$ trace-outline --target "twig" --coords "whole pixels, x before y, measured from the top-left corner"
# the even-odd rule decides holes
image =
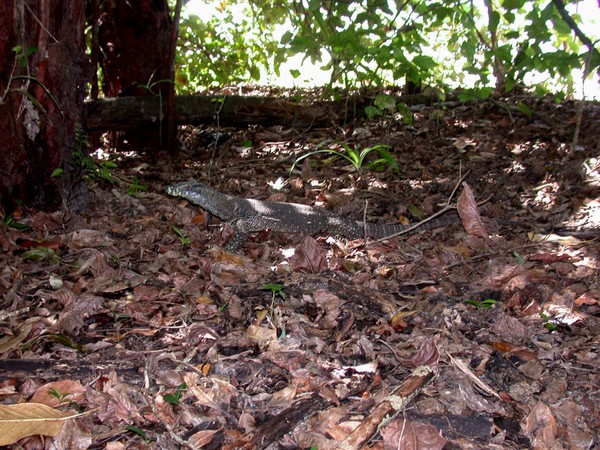
[[[452,364],[461,371],[479,387],[483,391],[488,394],[497,398],[501,399],[500,395],[487,384],[475,375],[468,367],[465,363],[452,357],[450,353],[446,352]]]
[[[398,232],[388,236],[383,237],[371,242],[376,243],[409,233],[414,230],[421,227],[425,224],[433,220],[451,210],[455,210],[457,206],[454,206],[450,203],[455,195],[458,188],[465,178],[470,174],[468,170],[464,175],[460,177],[450,195],[446,203],[446,206],[432,215],[421,221],[409,226]],[[366,221],[365,224],[366,227]]]
[[[420,391],[434,376],[434,372],[431,366],[419,366],[412,373],[390,396],[386,397],[356,429],[336,448],[344,450],[357,450],[362,448],[378,431],[383,426],[395,419],[398,414],[403,411],[410,402]]]
[[[27,2],[23,2],[24,5],[27,9],[34,19],[47,34],[58,44],[59,42],[53,35],[44,25],[37,16],[30,8],[27,4]]]
[[[380,242],[396,237],[412,232],[412,231],[421,227],[425,224],[433,220],[451,210],[457,209],[455,206],[445,206],[443,209],[426,218],[421,221],[409,226],[398,232],[381,238],[371,242],[376,243]]]
[[[363,228],[364,238],[363,236],[364,241],[363,246],[366,252],[368,242],[367,223],[368,198],[367,200],[366,198],[363,213]]]

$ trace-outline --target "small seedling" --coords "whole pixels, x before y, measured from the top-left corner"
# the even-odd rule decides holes
[[[476,307],[477,308],[485,308],[490,309],[494,308],[497,302],[496,300],[492,299],[487,299],[480,301],[472,299],[470,299],[465,301],[465,303],[469,304]]]
[[[373,102],[375,104],[365,107],[365,113],[370,121],[375,117],[379,116],[383,116],[387,113],[395,113],[397,110],[395,99],[393,96],[385,94],[381,94],[376,96]]]
[[[556,324],[553,323],[548,315],[542,312],[540,312],[540,317],[543,319],[544,323],[544,328],[545,328],[550,331],[554,331],[558,328]]]
[[[270,291],[272,294],[274,300],[275,296],[279,296],[283,299],[285,300],[286,299],[286,295],[284,291],[284,286],[280,284],[276,283],[268,283],[261,286],[261,290]]]
[[[170,404],[176,406],[180,404],[180,401],[183,395],[183,394],[187,388],[187,384],[183,383],[176,388],[176,392],[173,394],[167,394],[163,395],[163,399]]]
[[[128,194],[134,197],[137,197],[138,193],[143,191],[147,191],[147,188],[143,185],[140,182],[137,178],[133,178],[133,179],[127,191]]]
[[[28,228],[28,226],[24,224],[16,222],[12,214],[10,214],[4,218],[3,223],[5,228],[11,228],[19,230],[23,230]]]
[[[175,234],[176,234],[182,245],[188,245],[191,243],[191,239],[188,238],[182,230],[175,226],[170,227]]]
[[[517,264],[521,265],[525,263],[525,261],[523,257],[516,251],[515,252],[514,250],[513,255]]]
[[[125,429],[134,433],[141,437],[146,443],[149,443],[153,441],[156,441],[156,438],[148,438],[143,430],[135,426],[131,425],[130,425],[125,428]]]
[[[138,88],[144,89],[156,96],[160,96],[160,92],[156,92],[154,89],[159,85],[163,83],[175,84],[173,80],[169,79],[163,79],[152,82],[155,73],[153,72],[146,83],[142,84],[134,81],[133,85]]]
[[[63,394],[59,392],[56,388],[52,387],[51,389],[46,392],[51,396],[55,397],[61,404],[63,403],[67,403],[72,404],[73,402],[68,397],[72,396],[72,394],[70,393]]]

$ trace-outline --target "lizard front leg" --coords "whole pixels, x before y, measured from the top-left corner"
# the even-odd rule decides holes
[[[229,222],[233,229],[234,233],[230,239],[225,246],[225,250],[232,252],[236,252],[241,247],[244,245],[248,237],[249,233],[247,225],[244,219],[240,219],[236,221]]]

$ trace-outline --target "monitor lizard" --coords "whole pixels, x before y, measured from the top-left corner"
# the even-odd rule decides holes
[[[310,235],[320,232],[341,235],[350,239],[366,237],[382,238],[405,232],[411,232],[418,227],[414,225],[366,223],[336,214],[322,208],[302,204],[275,202],[241,198],[219,192],[202,183],[190,181],[177,183],[167,187],[166,192],[173,196],[181,197],[201,207],[222,220],[228,222],[233,228],[234,234],[224,248],[229,251],[237,251],[245,242],[250,233],[269,229],[282,232],[299,233]],[[421,223],[417,229],[429,229],[460,221],[455,211],[454,211]]]

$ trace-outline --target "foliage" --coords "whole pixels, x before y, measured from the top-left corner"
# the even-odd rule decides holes
[[[285,287],[282,285],[278,283],[270,282],[272,283],[267,283],[262,286],[261,285],[261,290],[263,290],[271,292],[273,296],[273,298],[278,295],[279,296],[283,299],[285,300],[286,299],[286,295],[284,291]]]
[[[465,301],[465,303],[469,304],[475,307],[476,308],[483,308],[490,309],[494,308],[497,302],[496,300],[492,299],[487,299],[480,301],[472,299],[470,299]]]
[[[384,117],[388,114],[398,114],[405,125],[413,125],[414,121],[414,116],[408,105],[402,102],[397,103],[393,96],[385,94],[381,94],[375,97],[373,105],[367,106],[365,109],[365,113],[368,119],[372,119],[378,116]]]
[[[131,182],[129,187],[128,188],[127,193],[132,196],[137,197],[139,192],[147,191],[147,189],[145,186],[141,184],[140,180],[134,177]]]
[[[49,115],[46,110],[34,95],[29,92],[30,83],[33,83],[40,87],[45,94],[53,103],[57,110],[64,118],[64,113],[57,100],[52,94],[45,84],[37,78],[29,75],[28,58],[40,50],[35,47],[22,48],[19,44],[11,49],[14,54],[14,60],[9,78],[5,89],[0,95],[0,107],[5,104],[7,96],[12,93],[16,93],[22,96],[21,109],[20,116],[24,111],[23,118],[23,125],[29,139],[34,140],[40,131],[41,121],[40,122],[39,111],[45,116]],[[16,74],[18,68],[27,72],[20,75]]]
[[[600,55],[596,49],[584,47],[560,13],[555,2],[517,0],[470,2],[455,0],[440,2],[434,0],[394,2],[371,0],[365,2],[326,0],[233,0],[227,3],[222,2],[219,16],[205,21],[194,15],[182,21],[177,84],[180,91],[190,92],[201,87],[260,79],[260,67],[278,75],[282,63],[292,56],[300,55],[314,63],[322,63],[322,69],[331,71],[329,86],[340,85],[347,88],[362,86],[379,87],[384,85],[423,81],[443,92],[443,86],[472,86],[474,90],[463,93],[463,98],[481,98],[490,94],[490,86],[503,93],[531,83],[533,74],[543,75],[547,80],[536,85],[537,93],[545,93],[551,82],[570,93],[573,88],[572,70],[589,63],[587,74],[597,71],[600,64]],[[244,8],[244,19],[235,18],[234,9]],[[577,6],[578,0],[566,1],[571,10]],[[297,78],[302,72],[294,67],[290,72]],[[581,16],[571,14],[576,24],[581,22]],[[277,32],[282,36],[277,43]]]
[[[72,404],[73,402],[68,397],[72,396],[72,394],[70,393],[66,393],[64,394],[57,390],[56,388],[52,387],[47,393],[51,396],[55,397],[59,402],[60,403],[67,403]]]
[[[204,88],[237,83],[260,79],[260,65],[267,68],[277,47],[277,43],[272,37],[272,29],[265,19],[260,20],[245,17],[240,19],[235,17],[232,9],[223,4],[219,15],[206,21],[195,15],[184,16],[180,24],[178,52],[176,56],[176,85],[179,92],[192,93]]]
[[[12,214],[7,214],[9,215],[4,216],[2,222],[4,227],[7,228],[11,228],[19,230],[23,230],[28,228],[28,226],[24,224],[15,221],[15,220]]]
[[[379,144],[361,149],[347,145],[349,144],[331,142],[331,140],[327,140],[316,146],[317,150],[308,153],[297,158],[292,165],[290,172],[291,173],[299,162],[311,156],[318,154],[327,154],[347,160],[359,174],[362,170],[368,155],[374,152],[378,154],[379,158],[374,161],[369,163],[367,167],[377,170],[381,170],[386,166],[390,166],[395,173],[399,174],[399,166],[396,159],[389,151],[390,147],[386,145]],[[343,148],[344,152],[331,148],[321,148],[332,143]]]
[[[56,264],[60,262],[60,258],[54,250],[50,248],[43,246],[37,246],[25,251],[22,255],[23,261],[38,261],[45,260],[52,264]]]
[[[146,443],[150,443],[151,442],[156,441],[156,438],[150,438],[146,435],[145,431],[140,428],[133,425],[128,425],[130,426],[125,427],[126,430],[134,433],[141,437]]]
[[[184,392],[187,390],[187,384],[183,383],[178,386],[177,385],[176,392],[173,394],[167,394],[163,395],[163,399],[170,404],[175,406],[179,405]]]
[[[182,245],[187,245],[191,244],[191,240],[182,230],[175,226],[170,227],[172,230],[177,236]]]

